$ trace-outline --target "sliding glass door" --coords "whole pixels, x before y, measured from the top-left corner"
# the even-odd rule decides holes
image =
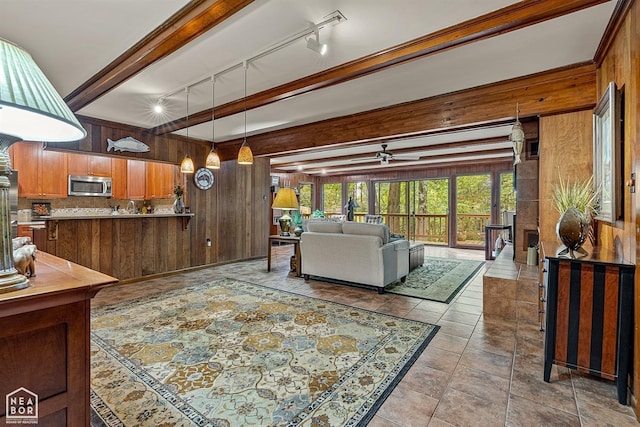
[[[392,233],[403,235],[406,239],[432,244],[448,244],[449,182],[448,178],[422,180],[386,182],[378,182],[374,184],[375,197],[375,212],[384,216],[385,222],[389,226]]]
[[[456,246],[476,247],[480,246],[484,247],[484,226],[490,223],[492,194],[491,187],[491,174],[480,174],[476,175],[456,176],[456,219],[455,223],[456,239]]]

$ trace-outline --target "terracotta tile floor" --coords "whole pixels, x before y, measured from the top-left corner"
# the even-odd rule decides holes
[[[449,305],[391,294],[378,295],[376,291],[338,285],[312,280],[308,282],[289,273],[289,259],[293,252],[292,245],[274,248],[271,273],[266,272],[266,259],[233,263],[141,282],[115,286],[101,291],[93,301],[94,306],[197,283],[219,277],[232,277],[301,294],[440,325],[441,330],[385,402],[369,425],[378,426],[629,426],[638,424],[630,407],[618,404],[613,383],[582,375],[554,366],[551,384],[542,381],[543,363],[543,335],[537,326],[496,319],[484,318],[482,314],[482,276],[488,263]],[[425,255],[484,260],[484,251],[425,247]]]

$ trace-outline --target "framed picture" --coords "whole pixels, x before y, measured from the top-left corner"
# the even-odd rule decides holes
[[[620,142],[619,97],[615,82],[610,82],[604,94],[595,107],[593,117],[593,128],[594,142],[593,161],[594,183],[597,200],[598,213],[595,218],[604,222],[615,223],[621,213],[621,195],[619,190],[621,179],[621,166],[620,161],[621,155],[619,147]]]
[[[279,220],[282,215],[282,211],[278,209],[274,209],[273,220],[273,225],[277,225],[279,224]]]

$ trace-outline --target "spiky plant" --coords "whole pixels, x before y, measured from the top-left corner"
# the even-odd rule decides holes
[[[559,184],[555,185],[553,191],[552,198],[559,213],[562,214],[569,208],[574,207],[584,214],[589,218],[596,214],[596,192],[593,185],[593,176],[584,181],[577,180],[572,183],[569,178],[565,181],[559,176]]]

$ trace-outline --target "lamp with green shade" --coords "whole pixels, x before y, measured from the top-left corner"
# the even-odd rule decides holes
[[[290,236],[291,218],[289,215],[289,210],[298,210],[299,208],[298,201],[294,190],[290,188],[281,188],[277,193],[272,205],[273,209],[283,209],[283,215],[279,218],[279,222],[281,230],[281,236]]]
[[[28,53],[13,43],[0,38],[0,293],[12,291],[27,287],[29,283],[26,277],[18,273],[14,266],[12,249],[9,198],[11,163],[8,151],[9,146],[18,141],[57,142],[75,141],[86,137],[87,133],[61,97]]]

